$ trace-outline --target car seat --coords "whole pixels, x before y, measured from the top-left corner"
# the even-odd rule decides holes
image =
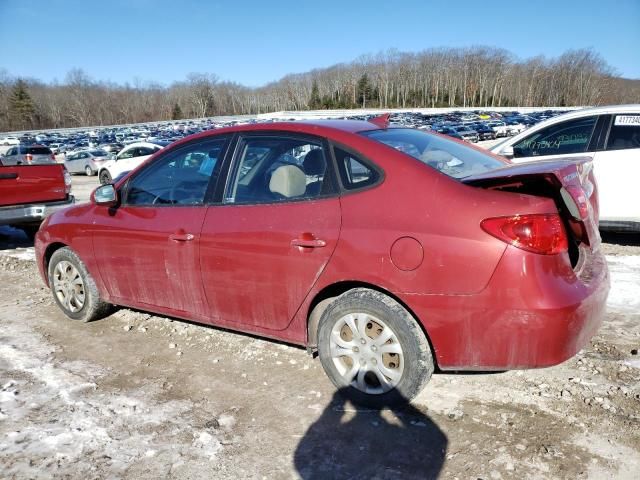
[[[313,181],[306,185],[306,194],[310,197],[315,197],[320,195],[326,169],[326,162],[323,153],[321,149],[313,149],[306,154],[303,163],[303,169],[307,176],[315,177]]]

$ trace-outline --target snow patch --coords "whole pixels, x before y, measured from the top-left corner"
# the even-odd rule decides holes
[[[26,248],[19,248],[9,252],[3,252],[2,255],[13,258],[25,261],[35,261],[35,251],[34,247],[30,247]]]
[[[54,348],[22,323],[3,320],[3,341],[0,347],[0,460],[4,478],[51,478],[50,468],[55,468],[55,477],[98,478],[105,475],[120,477],[130,468],[145,468],[151,478],[164,478],[169,471],[193,460],[212,462],[223,447],[219,439],[203,428],[193,426],[195,405],[190,401],[156,401],[156,388],[152,382],[141,388],[122,394],[100,391],[101,379],[109,373],[94,365],[80,362],[58,362],[53,356]],[[228,417],[224,423],[229,430],[233,427],[234,420]]]
[[[611,277],[611,288],[607,302],[607,305],[610,309],[640,313],[640,255],[632,255],[622,256],[606,255]]]

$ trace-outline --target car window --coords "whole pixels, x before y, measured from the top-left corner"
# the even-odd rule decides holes
[[[569,154],[586,152],[588,145],[596,123],[597,116],[588,117],[570,120],[549,126],[528,136],[513,146],[514,154],[516,158],[522,157]]]
[[[138,149],[134,148],[132,148],[120,153],[117,157],[119,159],[126,159],[134,157],[134,152]]]
[[[640,148],[640,115],[616,115],[611,128],[607,143],[606,150],[614,150],[635,149]]]
[[[225,197],[225,202],[239,204],[266,203],[295,200],[309,200],[331,192],[327,172],[328,164],[326,160],[327,156],[320,142],[291,137],[261,137],[245,137],[241,142]]]
[[[226,137],[206,141],[202,141],[185,146],[157,159],[145,167],[129,181],[126,189],[125,204],[142,206],[155,205],[202,205],[209,183],[217,179],[221,163],[221,158],[226,142]]]
[[[140,147],[136,156],[145,156],[150,155],[156,152],[158,149],[146,147]]]
[[[468,176],[485,172],[496,168],[503,167],[505,163],[492,155],[439,135],[408,128],[392,128],[362,132],[365,136],[408,154],[425,164],[451,177],[460,179]]]
[[[51,155],[52,151],[47,147],[30,147],[26,150],[28,154],[37,155]]]
[[[336,158],[338,169],[342,184],[345,189],[351,190],[368,186],[374,183],[378,180],[379,176],[377,172],[371,168],[366,166],[358,157],[338,147],[334,147],[334,153]],[[409,146],[401,142],[396,142],[396,148],[412,150],[413,146]]]

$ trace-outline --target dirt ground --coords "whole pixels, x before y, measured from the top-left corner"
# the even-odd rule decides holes
[[[564,364],[546,369],[488,374],[435,374],[430,384],[411,406],[397,411],[359,409],[341,399],[322,371],[319,361],[300,348],[123,308],[104,320],[84,325],[65,318],[36,274],[32,248],[20,233],[5,227],[0,232],[0,478],[177,478],[248,478],[252,479],[423,478],[493,479],[508,478],[638,478],[640,460],[640,238],[607,236],[604,245],[613,280],[605,322],[588,347]],[[88,192],[96,178],[74,177],[74,192]]]

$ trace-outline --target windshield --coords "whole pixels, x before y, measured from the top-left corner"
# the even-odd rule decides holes
[[[107,156],[110,154],[104,150],[93,150],[88,153],[90,153],[94,156],[98,157]]]
[[[451,177],[459,179],[503,167],[506,163],[491,155],[454,141],[432,134],[418,130],[401,128],[397,129],[374,130],[361,133],[366,136],[410,155],[424,163]]]

